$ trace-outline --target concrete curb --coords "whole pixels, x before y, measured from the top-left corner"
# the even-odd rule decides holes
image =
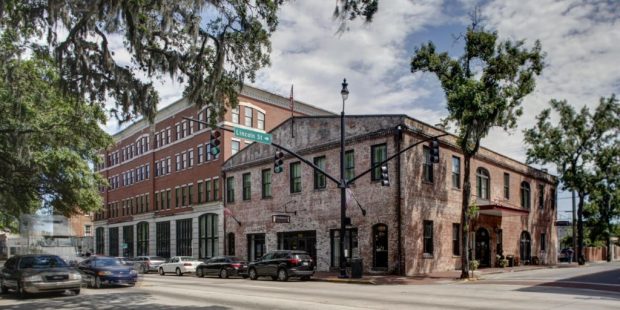
[[[329,277],[331,278],[314,278],[311,280],[321,282],[344,283],[355,284],[378,285],[377,284],[374,280],[370,279],[366,279],[362,278],[358,279],[344,278],[335,278]]]

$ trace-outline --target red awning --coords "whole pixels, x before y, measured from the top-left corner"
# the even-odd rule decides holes
[[[528,210],[500,205],[496,203],[491,203],[484,205],[479,205],[479,214],[483,214],[493,216],[505,217],[512,216],[525,216],[529,215],[530,211]]]

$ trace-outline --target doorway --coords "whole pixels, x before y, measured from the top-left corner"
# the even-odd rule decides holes
[[[373,226],[373,261],[373,267],[377,269],[387,269],[388,265],[388,229],[387,225],[383,224],[377,224]]]
[[[490,255],[489,234],[487,229],[481,227],[476,231],[475,242],[475,257],[479,262],[481,267],[490,267]]]
[[[277,234],[278,238],[278,250],[297,250],[306,251],[312,258],[315,262],[317,261],[316,240],[316,231],[301,231],[285,232],[281,232]]]
[[[520,256],[521,264],[529,264],[531,259],[531,237],[529,233],[530,232],[524,231],[521,233],[520,246]]]

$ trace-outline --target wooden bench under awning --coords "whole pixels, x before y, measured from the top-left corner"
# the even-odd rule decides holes
[[[479,214],[502,217],[517,216],[529,216],[530,210],[505,206],[495,203],[488,203],[483,205],[479,205]]]

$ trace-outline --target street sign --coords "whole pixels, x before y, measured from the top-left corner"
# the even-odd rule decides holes
[[[272,215],[272,222],[275,223],[290,223],[290,216],[288,215]]]
[[[236,127],[234,127],[234,133],[235,137],[241,138],[254,141],[261,143],[267,144],[271,144],[272,142],[272,135],[270,134],[260,132],[242,128]]]

